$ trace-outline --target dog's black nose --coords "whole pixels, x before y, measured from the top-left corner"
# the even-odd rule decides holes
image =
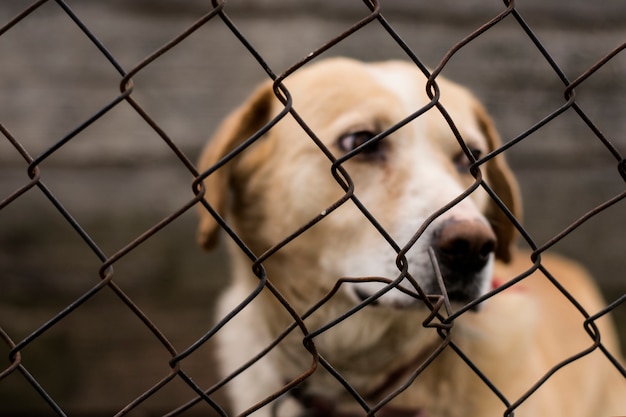
[[[435,233],[434,247],[438,259],[443,268],[455,274],[465,276],[480,271],[487,263],[491,254],[495,250],[497,241],[494,233],[490,226],[480,221],[461,220],[448,220]]]

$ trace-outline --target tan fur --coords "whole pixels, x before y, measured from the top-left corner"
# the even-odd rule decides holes
[[[258,257],[322,213],[324,218],[262,262],[268,280],[301,315],[327,294],[342,276],[382,276],[390,280],[397,278],[396,253],[350,200],[331,212],[326,211],[346,194],[331,174],[331,162],[289,114],[242,153],[204,179],[205,199]],[[556,364],[593,344],[582,325],[584,318],[539,271],[517,285],[487,300],[478,312],[466,312],[453,323],[453,341],[512,404]],[[385,138],[385,157],[378,161],[350,160],[343,165],[355,187],[354,194],[402,248],[430,215],[474,183],[472,176],[457,172],[452,161],[461,150],[447,123],[435,108]],[[285,80],[295,110],[336,159],[343,155],[336,142],[343,133],[364,130],[385,130],[428,103],[424,76],[411,64],[396,62],[367,64],[345,59],[332,59],[299,71]],[[366,307],[313,339],[318,351],[373,406],[405,380],[417,365],[416,358],[425,358],[441,341],[435,330],[421,327],[428,310],[394,289],[380,298],[380,305]],[[626,382],[598,350],[559,371],[515,410],[515,416],[606,416],[626,413]],[[390,403],[397,408],[421,410],[429,417],[502,416],[507,408],[451,349],[447,347],[408,388]],[[494,275],[503,282],[532,268],[528,254],[514,251],[515,230],[508,218],[480,187],[475,192],[433,222],[407,253],[409,271],[421,287],[430,271],[424,250],[435,229],[446,219],[485,219],[498,239]],[[217,334],[222,375],[228,375],[272,342],[293,320],[271,293],[265,289]],[[310,367],[313,359],[302,343],[302,332],[297,328],[266,356],[227,385],[233,408],[238,414],[273,394]],[[225,120],[201,156],[199,170],[207,170],[273,120],[283,108],[267,82]],[[465,141],[490,151],[500,145],[498,134],[484,109],[465,88],[438,78],[442,103]],[[587,274],[568,260],[544,255],[543,264],[591,315],[605,306]],[[251,270],[251,260],[228,238],[233,278],[218,307],[217,319],[223,318],[254,291],[260,280]],[[501,154],[486,163],[481,171],[487,183],[519,220],[520,206],[517,186]],[[325,398],[343,410],[361,410],[338,382],[322,368],[305,381],[309,394]],[[322,327],[355,306],[354,285],[343,287],[304,322],[310,332]],[[207,209],[200,207],[199,244],[208,249],[215,247],[220,229]],[[607,317],[598,322],[604,344],[614,355],[619,354],[614,332]],[[297,416],[302,406],[289,395],[278,408],[279,416]],[[388,385],[391,372],[407,368],[405,373]],[[270,416],[271,404],[257,411],[258,416]]]

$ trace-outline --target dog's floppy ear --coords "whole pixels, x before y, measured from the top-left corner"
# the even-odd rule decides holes
[[[270,81],[260,86],[246,101],[243,105],[234,111],[222,122],[217,131],[205,147],[200,157],[198,167],[201,173],[208,170],[221,159],[257,132],[270,120],[274,96]],[[203,182],[205,189],[205,199],[222,217],[229,210],[233,164],[236,160],[228,163],[208,176]],[[218,241],[219,233],[218,224],[214,218],[203,206],[199,205],[200,220],[197,238],[200,245],[205,249],[209,250],[215,247]]]
[[[516,181],[506,162],[503,154],[500,154],[486,163],[486,171],[489,185],[517,219],[521,221],[521,206],[519,189]],[[501,209],[494,201],[490,200],[486,215],[497,237],[498,245],[495,255],[499,259],[505,262],[510,262],[515,246],[515,242],[517,235],[515,227]],[[500,146],[501,142],[493,122],[482,106],[476,103],[475,112],[479,126],[486,137],[491,151]]]

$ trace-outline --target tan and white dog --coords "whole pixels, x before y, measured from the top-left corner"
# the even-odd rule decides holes
[[[446,345],[413,381],[412,374],[443,342],[436,329],[422,326],[430,312],[416,294],[416,285],[427,294],[443,294],[430,256],[434,253],[452,309],[457,309],[532,268],[529,256],[514,250],[515,229],[482,186],[434,219],[412,243],[427,218],[464,193],[475,181],[469,171],[470,162],[439,110],[433,108],[380,140],[369,141],[427,104],[426,79],[414,65],[400,62],[366,63],[337,58],[306,66],[284,80],[298,115],[333,155],[326,156],[290,114],[285,117],[246,150],[204,180],[206,201],[221,215],[254,254],[258,257],[322,213],[321,220],[272,254],[262,264],[268,280],[300,315],[328,295],[341,277],[384,277],[391,281],[408,273],[398,289],[383,282],[352,281],[345,284],[303,322],[309,331],[320,329],[372,296],[376,300],[312,338],[320,355],[367,403],[363,407],[322,364],[294,390],[254,412],[260,416],[359,416],[374,408],[378,416],[465,417],[502,417],[509,406],[516,416],[601,417],[626,414],[626,380],[598,348],[551,375],[552,367],[592,347],[594,342],[583,327],[584,317],[540,271],[456,317],[451,330],[452,345]],[[216,333],[221,375],[228,376],[268,346],[295,320],[266,288]],[[303,332],[297,327],[261,359],[226,385],[234,412],[241,413],[274,394],[311,367],[312,356],[303,345]],[[199,168],[206,171],[265,125],[284,108],[267,82],[225,120],[201,156]],[[497,133],[481,105],[466,89],[437,77],[443,105],[474,158],[480,158],[500,145]],[[569,261],[544,254],[542,264],[591,315],[605,306],[585,272]],[[217,307],[217,319],[225,318],[260,285],[248,256],[228,238],[233,278]],[[482,178],[514,214],[520,215],[518,189],[502,155],[481,165]],[[361,146],[362,151],[341,164],[354,184],[354,198],[327,212],[346,193],[332,174],[331,157],[340,158]],[[206,209],[201,208],[199,243],[209,250],[216,244],[219,226]],[[596,321],[604,348],[619,356],[614,329],[607,317]],[[465,355],[494,386],[490,388],[452,347]],[[357,205],[361,204],[379,224],[369,221]],[[527,397],[527,393],[549,373],[550,377]],[[386,398],[397,390],[401,392],[388,403]],[[397,261],[399,249],[409,250]]]

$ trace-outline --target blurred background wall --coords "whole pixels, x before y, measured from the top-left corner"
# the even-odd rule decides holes
[[[190,200],[192,176],[157,135],[126,103],[121,103],[40,164],[42,180],[108,257]],[[0,36],[0,122],[35,158],[119,95],[120,75],[55,1],[46,3]],[[101,291],[21,352],[23,363],[57,402],[72,415],[112,415],[169,373],[168,352],[111,291]],[[17,343],[99,282],[100,261],[36,187],[0,211],[0,327]],[[133,77],[133,97],[193,161],[216,125],[264,76],[263,70],[219,19],[212,19],[191,36]],[[616,160],[571,109],[506,153],[524,192],[525,226],[539,246],[591,209],[623,191],[625,182],[617,175]],[[214,298],[226,279],[223,252],[206,255],[194,245],[195,212],[190,210],[114,265],[116,282],[181,351],[209,330]],[[509,141],[563,105],[563,83],[511,16],[455,54],[442,74],[472,88],[490,111],[504,140]],[[224,9],[276,73],[281,72],[368,14],[361,1],[265,0],[231,0]],[[571,81],[626,40],[626,6],[622,0],[587,1],[519,0],[516,8],[566,75]],[[68,4],[127,72],[211,9],[208,0],[68,0]],[[382,13],[423,62],[434,68],[452,46],[505,8],[500,0],[441,1],[383,0]],[[584,263],[595,275],[609,301],[625,292],[624,205],[622,201],[585,224],[553,248]],[[578,103],[623,155],[626,151],[626,57],[621,53],[576,89]],[[325,56],[345,55],[368,60],[406,57],[385,31],[374,22],[330,50]],[[49,408],[17,372],[0,381],[0,415],[49,415]],[[0,201],[28,182],[25,161],[5,137],[0,134]],[[133,415],[163,414],[194,396],[183,382],[175,382],[141,406]],[[214,380],[209,343],[185,360],[184,367],[203,388]],[[27,0],[0,1],[0,27],[30,4]],[[625,328],[624,307],[618,310],[620,330]],[[0,357],[6,358],[10,348],[0,342]]]

